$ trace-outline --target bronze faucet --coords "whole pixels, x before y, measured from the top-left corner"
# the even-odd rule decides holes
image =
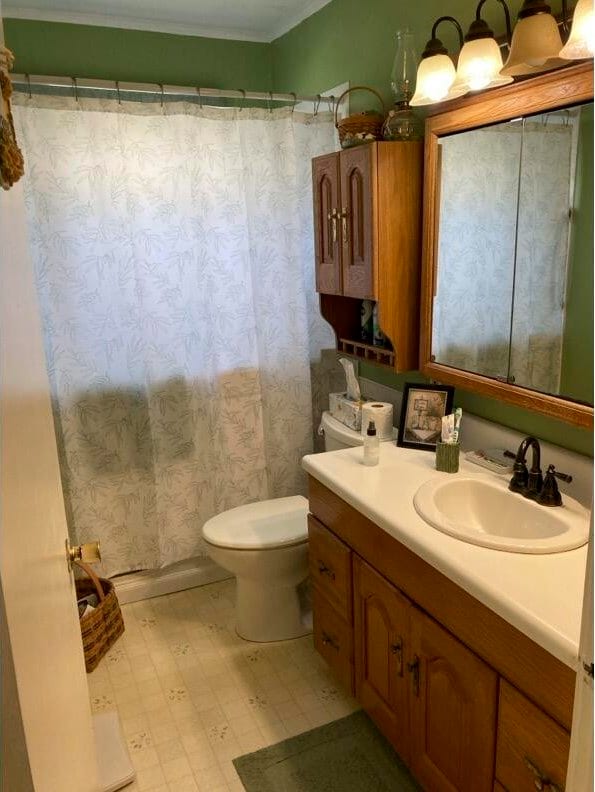
[[[557,483],[556,478],[568,482],[572,482],[572,476],[557,472],[553,465],[549,465],[544,480],[540,466],[540,449],[539,440],[529,435],[521,443],[517,452],[513,469],[513,475],[509,485],[509,489],[537,502],[541,505],[550,506],[562,506],[562,500]],[[526,458],[528,447],[532,447],[532,460],[531,469],[527,471]]]

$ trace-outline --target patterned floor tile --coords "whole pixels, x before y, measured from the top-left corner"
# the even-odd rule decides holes
[[[247,642],[236,636],[234,625],[235,581],[229,580],[121,607],[127,631],[88,678],[90,703],[94,712],[117,709],[137,778],[126,792],[242,792],[243,787],[231,762],[235,757],[275,743],[353,711],[358,705],[344,694],[313,649],[311,635],[292,641],[266,645]]]

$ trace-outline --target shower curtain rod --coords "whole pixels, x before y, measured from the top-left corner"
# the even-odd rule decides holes
[[[155,94],[162,99],[166,96],[193,96],[199,99],[222,98],[241,100],[254,99],[263,101],[292,103],[309,102],[314,103],[316,112],[322,101],[329,104],[329,109],[333,110],[336,97],[332,95],[303,95],[292,93],[282,93],[246,90],[242,89],[220,89],[186,86],[179,86],[154,83],[138,83],[108,80],[68,77],[46,76],[23,74],[11,74],[12,85],[22,92],[29,93],[32,87],[72,89],[75,99],[80,89],[89,89],[103,91]]]

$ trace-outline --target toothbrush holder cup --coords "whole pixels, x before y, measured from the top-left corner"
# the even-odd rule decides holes
[[[439,440],[436,445],[436,470],[449,473],[456,473],[459,469],[459,465],[460,443],[446,443]]]

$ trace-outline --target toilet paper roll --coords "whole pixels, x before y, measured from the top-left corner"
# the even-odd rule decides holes
[[[393,435],[393,405],[389,403],[371,401],[363,403],[362,410],[362,414],[361,433],[365,435],[370,420],[374,421],[376,427],[377,435],[380,440],[392,439]]]

